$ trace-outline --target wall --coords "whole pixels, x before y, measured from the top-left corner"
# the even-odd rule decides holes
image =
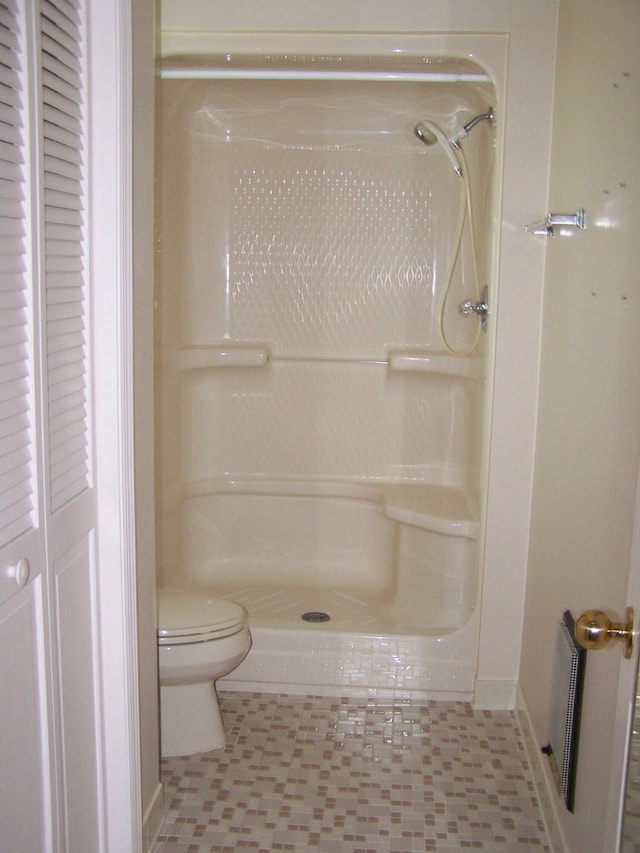
[[[640,263],[640,185],[638,179],[638,135],[640,131],[640,5],[626,0],[561,0],[550,208],[570,212],[583,205],[588,213],[588,230],[547,243],[539,417],[531,539],[520,681],[538,743],[545,743],[557,619],[566,607],[577,617],[586,609],[598,607],[623,617],[627,599],[636,479],[640,441],[640,334],[640,285],[637,274]],[[624,663],[617,647],[588,654],[575,812],[573,816],[561,808],[561,822],[570,850],[597,853],[615,849],[610,830],[616,818],[607,804],[609,788],[619,784],[622,763],[612,758],[618,673],[625,678],[631,663]]]
[[[509,53],[508,72],[504,59],[497,58],[491,70],[506,96],[498,105],[498,132],[505,135],[502,220],[499,227],[500,253],[499,297],[492,306],[492,323],[500,323],[493,386],[491,469],[488,487],[487,527],[480,652],[478,663],[480,705],[503,705],[513,703],[519,664],[530,512],[544,253],[524,232],[524,225],[541,215],[547,208],[548,163],[557,8],[556,0],[537,1],[533,15],[531,0],[501,0],[482,4],[469,0],[407,0],[399,5],[377,0],[344,3],[339,0],[329,0],[322,4],[303,4],[289,0],[219,0],[163,0],[162,9],[163,44],[170,40],[176,49],[194,41],[194,32],[209,29],[214,37],[201,39],[203,49],[216,42],[220,51],[287,49],[293,33],[305,45],[338,51],[347,38],[351,52],[376,50],[376,43],[393,50],[394,39],[409,39],[415,51],[428,43],[431,32],[451,33],[452,44],[457,33],[468,33],[473,45],[472,56],[490,50],[490,40],[506,41]]]

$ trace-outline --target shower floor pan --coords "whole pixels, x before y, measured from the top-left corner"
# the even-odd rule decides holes
[[[179,566],[182,574],[164,573],[164,585],[189,588],[235,601],[246,608],[254,641],[250,655],[229,678],[238,689],[317,689],[325,685],[329,693],[344,689],[418,690],[426,694],[468,696],[473,687],[478,559],[477,525],[463,490],[439,487],[331,483],[211,481],[192,486],[174,504],[178,550],[168,566]],[[302,619],[309,612],[321,621]]]
[[[460,625],[461,612],[457,609],[444,610],[440,596],[423,597],[419,602],[396,602],[392,594],[384,596],[367,595],[364,591],[358,594],[337,589],[297,586],[285,588],[267,585],[241,588],[230,584],[215,584],[215,596],[238,602],[248,611],[252,628],[297,629],[313,632],[345,632],[380,636],[422,634],[426,636],[441,636],[450,632]]]
[[[317,627],[318,623],[301,621],[306,612],[326,613],[330,619],[318,624],[331,631],[437,635],[457,630],[466,622],[475,604],[478,568],[477,528],[463,490],[428,486],[398,486],[337,483],[245,482],[211,481],[195,485],[177,502],[175,515],[165,517],[165,531],[177,545],[175,557],[164,564],[173,571],[164,572],[164,586],[190,587],[239,602],[248,610],[252,626],[270,628]]]

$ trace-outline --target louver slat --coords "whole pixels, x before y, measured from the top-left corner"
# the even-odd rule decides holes
[[[61,127],[53,122],[45,121],[44,126],[44,131],[46,135],[45,142],[45,156],[58,157],[65,162],[74,163],[81,165],[82,161],[80,153],[75,146],[78,144],[78,135],[69,129]],[[53,118],[55,115],[54,111],[51,111]],[[47,162],[44,167],[47,168]]]
[[[84,197],[82,135],[82,82],[79,55],[80,38],[79,17],[74,5],[66,0],[56,0],[56,8],[44,0],[41,19],[43,76],[42,81],[43,115],[45,253],[44,262],[46,301],[48,420],[50,443],[49,469],[52,513],[83,492],[89,486],[89,432],[87,390],[85,379],[87,369],[86,310],[86,284],[84,271],[83,226]]]
[[[21,43],[16,4],[11,0],[0,4],[0,183],[2,210],[0,226],[0,271],[2,278],[0,289],[0,327],[2,331],[0,351],[0,400],[2,404],[2,419],[0,429],[0,548],[33,528],[34,490],[34,477],[31,448],[33,440],[30,401],[32,378],[30,329],[27,307],[29,302],[26,276],[27,260],[24,236],[26,214],[24,206],[25,197],[23,120],[23,89],[19,56]]]
[[[7,499],[12,501],[11,505],[13,509],[12,515],[0,515],[0,542],[8,544],[33,526],[31,521],[33,510],[32,497],[23,497],[21,501],[11,492],[7,492]],[[29,523],[25,526],[25,519],[29,519]],[[23,489],[20,489],[19,494],[23,494]]]
[[[42,78],[43,84],[50,89],[55,88],[67,101],[70,108],[69,113],[80,117],[82,112],[73,101],[76,93],[76,88],[72,85],[61,78],[54,75],[52,71],[44,69]]]
[[[12,467],[2,471],[0,475],[0,491],[7,493],[11,489],[17,486],[29,477],[31,457],[28,448],[23,448],[15,453],[15,457],[12,461]]]
[[[81,78],[78,70],[70,67],[61,61],[53,54],[44,54],[42,63],[44,71],[49,71],[58,78],[79,89],[81,86]]]
[[[53,156],[45,156],[45,169],[48,174],[54,176],[62,176],[79,181],[83,178],[81,170],[77,165]]]

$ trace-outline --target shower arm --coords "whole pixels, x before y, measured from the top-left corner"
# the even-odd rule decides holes
[[[469,133],[478,123],[482,121],[486,121],[490,124],[494,124],[495,118],[492,106],[486,113],[482,114],[476,116],[463,126],[466,133]]]
[[[491,125],[495,125],[495,115],[492,107],[489,107],[486,113],[477,115],[464,125],[449,138],[449,141],[451,145],[457,148],[459,147],[459,141],[466,138],[466,137],[475,126],[482,121],[486,121]]]

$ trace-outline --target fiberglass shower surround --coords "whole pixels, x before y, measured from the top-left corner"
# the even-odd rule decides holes
[[[327,612],[331,620],[307,629],[422,637],[458,631],[470,620],[476,604],[480,566],[486,365],[491,336],[479,333],[480,317],[461,317],[458,304],[479,299],[492,274],[491,212],[494,168],[492,120],[482,121],[464,141],[466,195],[444,144],[426,147],[413,134],[417,124],[438,127],[447,138],[486,113],[496,98],[490,80],[469,62],[442,63],[435,73],[388,80],[364,63],[353,78],[306,64],[255,60],[244,74],[208,74],[178,65],[162,79],[158,134],[158,329],[160,372],[158,411],[160,504],[159,571],[162,585],[211,591],[247,606],[258,654],[260,628],[303,627],[302,612]],[[463,213],[465,220],[459,247],[455,236]]]

